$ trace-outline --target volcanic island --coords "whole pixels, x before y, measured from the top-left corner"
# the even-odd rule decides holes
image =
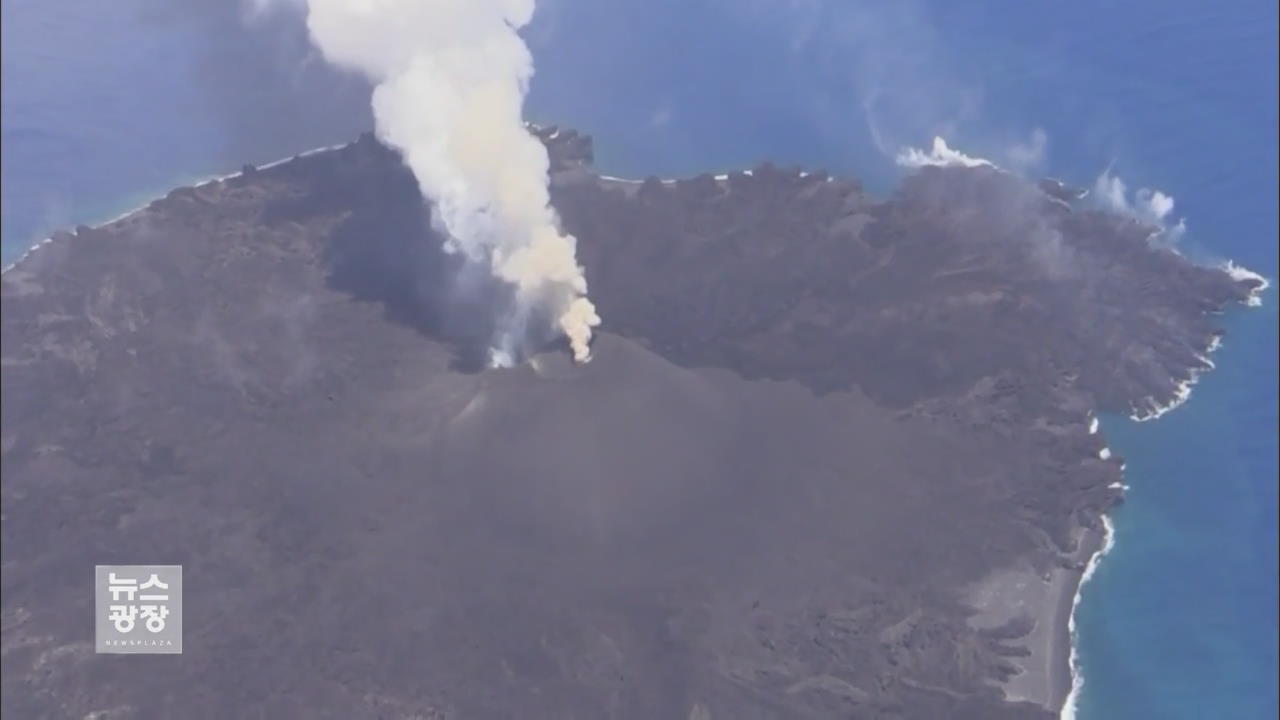
[[[1154,241],[1155,227],[1090,207],[1077,190],[990,167],[923,167],[882,198],[848,178],[772,165],[676,180],[606,178],[593,169],[591,138],[566,128],[533,128],[550,152],[552,201],[577,248],[604,323],[588,364],[576,364],[554,343],[509,369],[484,366],[489,285],[444,250],[412,175],[374,136],[175,191],[111,223],[59,233],[3,273],[3,711],[16,717],[263,718],[1056,718],[1072,687],[1070,618],[1081,577],[1106,540],[1106,512],[1123,498],[1123,459],[1106,448],[1098,414],[1153,415],[1181,400],[1222,336],[1215,315],[1253,300],[1264,281],[1238,269],[1200,266]],[[183,655],[94,654],[93,565],[182,564],[185,579]]]

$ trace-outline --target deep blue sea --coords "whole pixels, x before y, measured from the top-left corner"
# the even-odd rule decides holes
[[[570,124],[595,135],[598,166],[613,175],[675,175],[773,160],[856,174],[874,189],[888,193],[899,174],[891,158],[901,145],[923,145],[937,132],[963,151],[1088,185],[1107,167],[1133,187],[1154,187],[1172,195],[1189,229],[1182,249],[1205,262],[1229,257],[1273,279],[1277,274],[1277,9],[1267,0],[1117,2],[843,2],[828,0],[542,0],[528,36],[538,65],[528,110],[532,120]],[[5,0],[3,6],[3,257],[6,264],[54,228],[106,219],[182,182],[348,139],[369,124],[361,82],[326,71],[288,15],[254,16],[231,0]],[[1185,406],[1154,423],[1102,418],[1112,448],[1127,459],[1128,502],[1114,514],[1116,545],[1086,589],[1077,621],[1085,684],[1077,716],[1089,720],[1164,718],[1274,718],[1277,714],[1277,297],[1271,289],[1261,309],[1229,313],[1225,345]],[[1035,153],[1037,129],[1047,141]]]

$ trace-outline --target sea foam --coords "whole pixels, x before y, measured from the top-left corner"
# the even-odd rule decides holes
[[[1196,354],[1196,358],[1203,364],[1199,367],[1195,367],[1188,370],[1188,377],[1177,384],[1173,398],[1162,406],[1152,397],[1145,398],[1145,407],[1133,406],[1130,419],[1136,422],[1144,422],[1157,419],[1186,402],[1191,396],[1192,388],[1198,381],[1201,375],[1205,372],[1216,368],[1216,364],[1208,356],[1223,347],[1221,335],[1214,334],[1204,354]],[[1249,304],[1254,305],[1251,298]]]
[[[1251,291],[1246,304],[1252,307],[1257,307],[1262,305],[1261,294],[1270,287],[1270,282],[1260,274],[1236,264],[1228,259],[1221,267],[1231,278],[1237,281],[1254,280],[1261,283]]]

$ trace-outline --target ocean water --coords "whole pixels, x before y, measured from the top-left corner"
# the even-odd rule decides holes
[[[747,165],[766,159],[856,174],[873,189],[889,193],[899,174],[892,157],[902,145],[924,145],[937,132],[965,152],[1088,186],[1107,167],[1133,187],[1155,187],[1176,198],[1174,216],[1185,219],[1184,253],[1211,263],[1228,257],[1273,279],[1277,274],[1277,9],[1268,1],[1129,3],[898,2],[877,4],[814,0],[540,0],[538,17],[526,33],[538,64],[527,114],[534,120],[572,125],[595,135],[598,166],[612,175],[667,176]],[[241,5],[213,0],[6,0],[2,7],[3,57],[3,260],[7,263],[54,228],[105,219],[181,182],[348,139],[369,124],[360,81],[326,71],[288,16],[254,17]],[[1151,424],[1104,416],[1102,430],[1127,463],[1128,501],[1114,513],[1117,543],[1087,587],[1077,620],[1084,684],[1077,718],[1263,718],[1277,715],[1277,296],[1273,288],[1260,309],[1228,313],[1225,345],[1185,406]]]

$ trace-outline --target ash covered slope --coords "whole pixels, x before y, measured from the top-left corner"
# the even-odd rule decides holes
[[[1168,402],[1193,369],[1208,368],[1201,358],[1219,331],[1205,315],[1246,299],[1257,281],[1238,282],[1221,270],[1197,266],[1148,242],[1154,229],[1122,216],[1077,209],[1038,186],[991,167],[927,167],[908,178],[893,197],[882,201],[864,194],[857,182],[766,165],[718,179],[708,174],[680,183],[650,179],[638,185],[601,181],[589,172],[590,141],[571,132],[550,130],[558,162],[556,202],[571,232],[581,234],[589,272],[614,331],[643,337],[679,363],[730,366],[749,375],[794,378],[820,391],[857,384],[879,401],[899,408],[925,398],[960,393],[981,378],[1003,370],[1032,381],[1041,395],[1061,373],[1079,378],[1075,385],[1106,411],[1126,412]]]
[[[431,236],[416,188],[394,156],[371,140],[194,189],[182,189],[117,223],[58,237],[3,276],[3,708],[21,716],[266,717],[1052,717],[1067,688],[1066,614],[1083,559],[1097,546],[1097,513],[1117,499],[1118,461],[1097,459],[1103,441],[1086,428],[1091,407],[1119,408],[1167,389],[1212,334],[1201,313],[1246,295],[1248,287],[1148,250],[1133,226],[1033,200],[1028,213],[1059,229],[1079,271],[1058,274],[991,220],[1020,184],[981,172],[925,172],[885,203],[867,197],[851,182],[771,171],[671,184],[602,181],[588,167],[589,141],[570,132],[542,131],[554,156],[556,204],[581,247],[610,328],[590,366],[574,367],[554,351],[515,371],[478,371],[471,353],[489,338],[467,311],[501,290],[458,274]],[[92,655],[91,565],[166,561],[186,566],[185,655],[127,658]],[[1089,362],[1126,368],[1116,383]]]

